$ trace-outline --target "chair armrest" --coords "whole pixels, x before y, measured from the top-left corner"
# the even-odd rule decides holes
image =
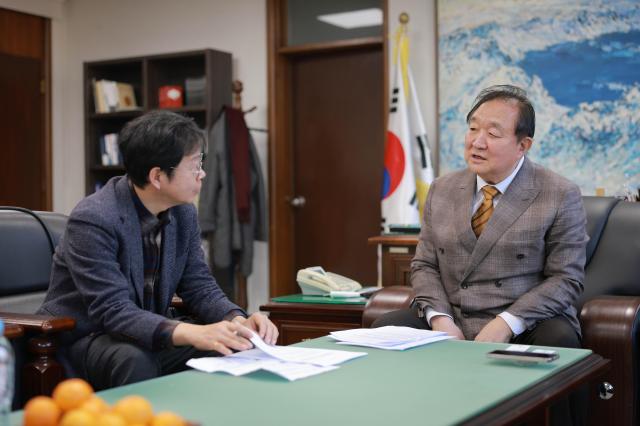
[[[374,321],[384,314],[399,309],[409,308],[415,296],[413,288],[406,286],[389,286],[373,294],[366,304],[363,314],[362,321],[363,328],[369,328]]]
[[[625,353],[631,354],[636,345],[634,341],[636,337],[640,311],[640,297],[626,296],[600,296],[587,301],[582,308],[580,319],[583,332],[583,346],[593,349],[602,348],[597,353],[608,358],[612,357],[603,351],[612,351],[611,355]],[[629,372],[633,366],[629,365]]]
[[[634,407],[638,396],[639,377],[637,353],[640,316],[640,297],[630,296],[600,296],[589,300],[583,307],[580,318],[583,334],[583,346],[602,356],[611,360],[611,367],[608,372],[603,375],[602,380],[608,382],[614,386],[614,397],[608,401],[604,401],[594,396],[591,404],[593,415],[606,424],[629,424],[634,423],[632,419],[625,417],[635,411]]]
[[[75,326],[75,319],[68,317],[58,317],[43,315],[23,314],[3,312],[0,312],[0,319],[7,324],[11,324],[20,326],[26,331],[33,331],[45,334],[57,333],[59,332],[72,330]]]
[[[4,333],[3,333],[6,338],[10,339],[14,339],[23,336],[24,332],[24,330],[21,326],[7,323],[6,325],[5,323]]]
[[[35,395],[50,395],[57,384],[64,379],[64,368],[56,359],[57,345],[56,341],[57,333],[73,330],[77,321],[70,317],[57,317],[53,316],[0,312],[0,318],[7,324],[23,329],[25,337],[16,347],[16,369],[20,370],[21,386],[18,391],[17,399],[21,405]]]

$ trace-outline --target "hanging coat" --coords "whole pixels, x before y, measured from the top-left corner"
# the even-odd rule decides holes
[[[206,234],[212,233],[213,266],[219,268],[229,268],[234,260],[238,265],[239,272],[246,276],[251,275],[253,258],[253,241],[267,241],[267,209],[263,175],[254,142],[245,124],[244,128],[248,135],[249,157],[246,166],[249,170],[250,182],[250,204],[248,221],[240,221],[236,206],[234,181],[232,170],[231,145],[233,141],[233,135],[229,134],[227,123],[227,108],[224,109],[208,133],[208,152],[204,164],[204,169],[207,174],[203,182],[199,202],[199,221],[202,232]]]

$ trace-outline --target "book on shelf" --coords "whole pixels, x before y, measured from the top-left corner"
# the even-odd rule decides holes
[[[92,84],[93,84],[95,113],[105,113],[140,109],[136,101],[134,89],[132,85],[128,83],[118,82],[104,79],[98,80],[93,79]]]
[[[121,152],[119,151],[118,142],[118,134],[113,133],[103,135],[99,138],[100,148],[100,154],[101,164],[104,166],[118,166],[123,164]]]
[[[201,76],[199,77],[188,77],[185,79],[186,105],[190,106],[195,105],[205,105],[206,87],[206,76]]]
[[[108,108],[106,104],[105,98],[103,93],[102,84],[97,84],[99,83],[93,79],[92,86],[93,84],[95,110],[97,113],[108,112]]]

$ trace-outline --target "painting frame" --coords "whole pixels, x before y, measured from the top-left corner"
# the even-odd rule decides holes
[[[535,108],[537,117],[535,141],[529,155],[531,159],[565,176],[579,185],[584,195],[602,194],[623,195],[640,187],[640,72],[634,77],[633,69],[640,64],[640,37],[640,8],[635,7],[633,1],[543,0],[513,2],[505,0],[436,0],[438,74],[438,165],[440,175],[465,167],[462,155],[466,129],[465,116],[481,89],[494,84],[513,84],[527,90]]]

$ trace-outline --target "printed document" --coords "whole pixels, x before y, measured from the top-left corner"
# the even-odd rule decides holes
[[[187,365],[195,369],[209,373],[222,372],[236,376],[247,374],[259,370],[269,371],[291,381],[312,376],[337,369],[337,364],[366,355],[366,352],[356,352],[270,345],[266,344],[255,332],[250,341],[255,345],[254,349],[236,353],[223,357],[208,357],[188,360]]]
[[[284,361],[309,364],[321,366],[331,366],[339,364],[351,359],[367,355],[363,352],[352,352],[336,350],[305,348],[287,346],[267,345],[256,333],[250,340],[257,348],[274,358]]]
[[[210,357],[188,360],[187,365],[195,369],[209,373],[222,372],[235,376],[239,376],[261,370],[269,371],[291,381],[312,376],[337,369],[337,366],[330,366],[324,367],[307,364],[285,362],[275,359],[258,349],[254,349],[246,351],[240,352],[224,357]]]
[[[329,337],[333,338],[338,344],[362,346],[390,350],[403,350],[436,342],[453,338],[453,336],[448,335],[444,332],[416,329],[408,327],[392,326],[386,326],[377,328],[363,328],[331,332]]]

